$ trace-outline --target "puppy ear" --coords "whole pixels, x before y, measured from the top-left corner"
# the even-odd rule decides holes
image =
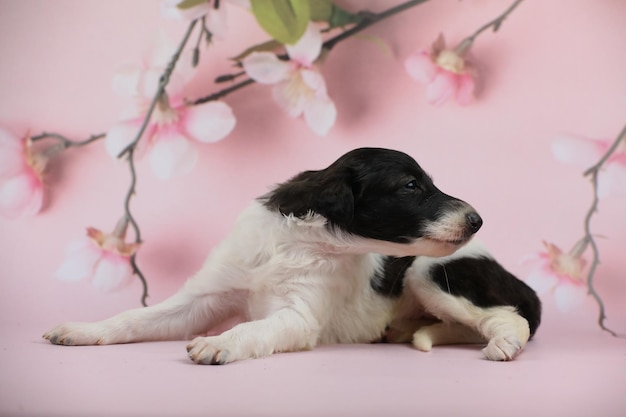
[[[281,184],[274,190],[262,198],[266,207],[277,210],[286,215],[292,214],[297,217],[303,217],[312,212],[324,216],[330,223],[344,226],[351,223],[354,210],[354,196],[348,175],[340,175],[324,170],[320,171],[307,171],[300,174],[285,183]]]
[[[352,223],[354,212],[354,196],[352,188],[346,181],[337,179],[330,184],[322,186],[314,202],[314,207],[313,211],[320,214],[325,217],[333,224],[345,227]]]

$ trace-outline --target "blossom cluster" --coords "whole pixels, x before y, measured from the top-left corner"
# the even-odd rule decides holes
[[[586,299],[588,294],[594,294],[591,278],[585,279],[584,275],[589,263],[584,255],[594,238],[588,231],[588,224],[590,217],[596,210],[599,200],[604,200],[612,196],[626,196],[626,132],[622,132],[616,140],[592,139],[574,135],[560,134],[555,137],[551,144],[552,153],[557,161],[586,170],[586,174],[596,176],[593,181],[595,198],[586,221],[587,230],[585,234],[568,252],[564,252],[560,247],[552,243],[544,242],[545,250],[524,259],[533,266],[526,282],[540,294],[553,293],[556,305],[561,311],[568,311],[576,308]],[[599,263],[595,252],[593,262]]]

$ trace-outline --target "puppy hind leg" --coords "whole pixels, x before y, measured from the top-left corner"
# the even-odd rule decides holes
[[[482,351],[488,360],[501,361],[511,360],[525,347],[530,335],[528,321],[518,314],[514,307],[508,306],[501,306],[484,308],[476,306],[466,298],[459,296],[455,296],[443,291],[434,283],[428,280],[419,280],[412,283],[411,287],[420,302],[428,312],[444,322],[451,323],[458,323],[467,327],[481,335],[488,343],[487,347]],[[445,341],[442,330],[435,328],[435,337]],[[448,331],[461,329],[452,328]],[[420,342],[427,346],[427,342]]]

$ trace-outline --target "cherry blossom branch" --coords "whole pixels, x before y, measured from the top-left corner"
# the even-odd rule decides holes
[[[351,28],[329,39],[323,43],[323,48],[330,50],[338,43],[362,31],[370,26],[383,20],[398,14],[417,5],[424,3],[429,0],[410,0],[379,13],[375,13],[365,12],[361,13],[363,20]],[[245,80],[205,97],[199,98],[188,103],[191,105],[197,105],[221,98],[229,94],[247,86],[255,83],[254,79],[249,78]],[[221,80],[233,79],[241,75],[241,73],[231,74],[218,77]]]
[[[189,105],[197,105],[205,103],[211,101],[217,100],[229,94],[247,86],[255,83],[254,79],[248,78],[248,79],[218,91],[208,96],[203,97],[190,102]]]
[[[53,139],[57,140],[60,146],[60,151],[72,147],[81,147],[89,144],[105,137],[106,135],[105,133],[95,134],[86,139],[81,141],[77,141],[71,140],[62,135],[57,133],[43,132],[39,135],[33,136],[30,138],[32,142],[40,141],[46,139]]]
[[[606,319],[605,308],[604,302],[594,287],[594,274],[600,262],[599,255],[599,251],[593,235],[591,232],[591,219],[597,210],[599,201],[598,190],[598,175],[604,164],[616,150],[622,141],[626,140],[626,126],[625,126],[612,145],[596,164],[591,167],[584,172],[583,176],[590,176],[593,189],[593,200],[584,220],[585,240],[591,245],[593,257],[592,262],[587,277],[588,290],[589,294],[593,296],[598,306],[599,310],[598,324],[602,330],[606,331],[615,337],[626,337],[626,335],[619,335],[614,331],[608,328],[604,323]]]
[[[192,62],[192,66],[195,67],[199,64],[200,51],[200,44],[203,38],[206,39],[206,43],[210,43],[212,38],[212,33],[208,29],[206,25],[206,15],[200,18],[201,21],[200,30],[196,44],[193,50]]]
[[[190,24],[182,40],[160,78],[157,91],[144,118],[143,122],[133,141],[119,153],[118,158],[126,156],[128,161],[131,178],[131,184],[125,198],[124,205],[125,214],[133,228],[135,236],[135,243],[139,244],[142,243],[140,229],[130,210],[130,201],[135,193],[137,179],[134,162],[134,153],[138,144],[159,101],[165,95],[165,89],[169,82],[171,75],[190,36],[198,20],[194,20]],[[148,296],[148,289],[147,282],[144,276],[141,272],[136,262],[136,253],[130,257],[130,262],[134,272],[139,278],[142,284],[143,289],[141,301],[143,307],[147,305],[146,300]]]
[[[134,155],[135,149],[133,146],[128,153],[128,162],[131,175],[131,184],[125,198],[124,204],[125,216],[129,220],[135,235],[135,243],[142,243],[140,229],[130,210],[130,200],[135,193],[137,178],[134,163]],[[141,303],[145,308],[147,305],[146,300],[148,296],[148,290],[147,281],[136,263],[136,252],[130,256],[130,261],[133,271],[139,278],[142,284],[142,292]]]
[[[466,38],[467,41],[472,42],[483,32],[491,27],[495,33],[500,27],[503,22],[514,10],[523,0],[516,0],[508,9],[499,16],[479,28],[475,33],[470,36]]]
[[[500,27],[503,22],[523,0],[516,0],[511,6],[500,15],[482,26],[471,35],[465,38],[455,49],[458,54],[462,56],[472,45],[475,40],[478,36],[491,27],[495,33]]]

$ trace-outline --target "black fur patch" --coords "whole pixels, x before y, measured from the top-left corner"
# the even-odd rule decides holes
[[[370,281],[371,287],[378,293],[384,296],[395,298],[401,295],[404,285],[404,280],[406,271],[412,264],[415,259],[415,256],[403,257],[396,257],[388,256],[384,258],[383,268],[374,275]]]
[[[310,213],[320,214],[328,220],[328,226],[359,236],[398,243],[407,243],[424,236],[426,227],[450,211],[456,211],[463,202],[440,191],[433,183],[431,179],[412,157],[399,151],[377,148],[360,148],[347,153],[324,170],[302,172],[259,199],[269,210],[276,210],[285,215],[304,216]],[[468,222],[464,233],[467,238],[477,231],[480,225]]]
[[[492,259],[486,257],[472,258],[468,257],[450,261],[444,264],[438,264],[432,267],[430,271],[431,279],[445,292],[449,291],[452,295],[464,297],[477,306],[484,308],[509,305],[515,307],[521,316],[529,322],[531,337],[536,331],[541,321],[541,304],[537,295],[530,287],[503,268],[499,263]]]

